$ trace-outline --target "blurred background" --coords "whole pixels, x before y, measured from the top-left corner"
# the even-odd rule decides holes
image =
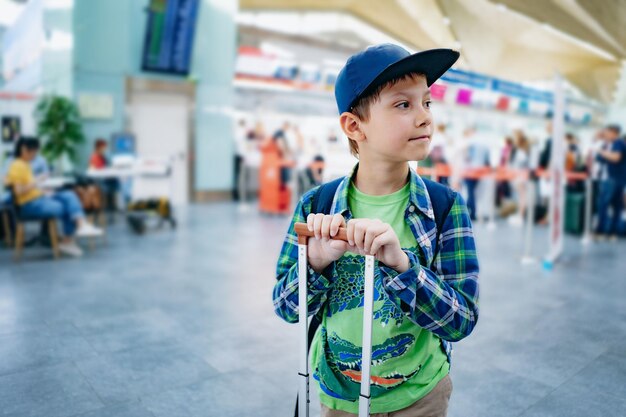
[[[0,211],[0,416],[292,416],[297,384],[298,326],[283,323],[273,312],[274,268],[295,204],[305,190],[348,173],[357,162],[339,125],[333,92],[336,76],[350,55],[371,45],[390,41],[413,52],[442,46],[460,51],[461,59],[431,87],[435,129],[429,159],[411,165],[420,173],[462,192],[472,214],[481,265],[481,317],[473,335],[455,345],[450,416],[626,416],[626,279],[624,202],[626,189],[626,1],[620,0],[384,0],[0,0],[0,171],[2,179]],[[319,403],[312,383],[311,415],[319,415]]]

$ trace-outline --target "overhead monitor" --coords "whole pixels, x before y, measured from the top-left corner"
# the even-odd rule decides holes
[[[11,143],[15,141],[20,138],[21,132],[21,121],[19,116],[2,116],[1,121],[1,127],[2,143]]]
[[[150,0],[148,8],[148,18],[145,35],[142,62],[142,70],[180,75],[189,75],[194,36],[199,4],[199,0]]]
[[[126,155],[130,156],[134,156],[136,151],[135,140],[135,136],[131,133],[125,132],[120,133],[116,133],[112,135],[111,142],[110,151],[112,156]]]

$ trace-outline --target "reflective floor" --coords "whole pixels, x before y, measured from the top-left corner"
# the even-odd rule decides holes
[[[144,236],[131,235],[121,220],[110,228],[107,242],[98,242],[83,258],[51,261],[48,250],[29,247],[21,263],[13,263],[9,249],[0,249],[0,416],[122,416],[245,416],[292,416],[297,384],[297,327],[282,322],[273,312],[271,300],[274,267],[288,218],[260,216],[253,208],[243,212],[232,202],[192,207],[180,216],[178,230],[151,231]],[[522,231],[500,223],[495,231],[475,225],[481,263],[481,316],[474,334],[455,346],[452,374],[454,386],[449,417],[521,416],[626,416],[626,241],[583,246],[578,238],[567,237],[564,260],[548,273],[538,263],[521,266]],[[547,251],[547,230],[539,229],[534,232],[533,255],[539,257]],[[319,415],[319,405],[314,395],[311,415]]]

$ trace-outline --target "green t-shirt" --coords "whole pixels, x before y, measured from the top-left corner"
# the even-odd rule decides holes
[[[432,333],[416,325],[388,299],[382,285],[380,274],[376,270],[374,290],[374,312],[372,334],[371,396],[370,413],[386,413],[406,408],[428,394],[449,371],[449,366],[439,338]],[[357,414],[360,388],[362,339],[364,257],[346,253],[335,265],[335,283],[329,293],[324,308],[322,324],[312,344],[311,358],[314,375],[320,386],[320,400],[326,407]],[[353,218],[364,218],[379,219],[391,225],[399,238],[402,248],[416,251],[416,240],[404,217],[405,210],[409,202],[410,184],[391,194],[382,196],[363,195],[351,182],[348,192],[348,202]]]

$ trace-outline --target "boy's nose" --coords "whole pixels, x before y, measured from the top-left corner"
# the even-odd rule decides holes
[[[425,111],[419,111],[415,118],[415,125],[418,127],[422,127],[429,126],[432,122],[432,118],[431,114]]]

